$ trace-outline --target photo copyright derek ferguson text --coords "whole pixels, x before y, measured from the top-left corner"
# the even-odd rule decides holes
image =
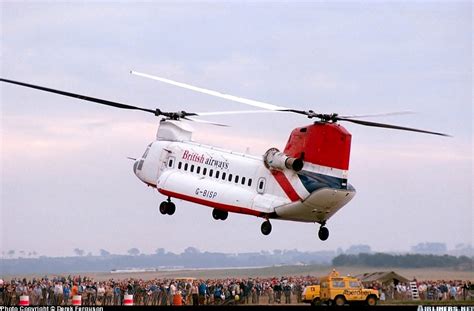
[[[14,306],[10,307],[4,306],[0,306],[0,311],[103,311],[103,307],[86,306]]]

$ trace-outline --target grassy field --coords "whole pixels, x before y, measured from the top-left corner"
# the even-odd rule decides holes
[[[147,280],[158,278],[165,278],[188,277],[208,279],[212,279],[234,277],[238,278],[257,277],[305,276],[309,275],[318,277],[326,275],[334,268],[330,266],[309,265],[305,266],[283,266],[259,268],[231,269],[215,269],[193,270],[165,271],[149,272],[120,273],[100,272],[64,273],[61,275],[77,274],[85,276],[89,276],[97,280],[106,280],[112,278],[116,279],[133,278],[139,278]],[[467,280],[474,281],[474,271],[457,271],[452,269],[434,268],[404,269],[406,268],[379,268],[357,267],[334,267],[342,274],[356,275],[368,272],[385,271],[394,271],[408,279],[427,280]],[[37,277],[42,277],[44,275],[18,275],[17,277],[24,277],[28,278]],[[10,276],[5,279],[11,279]]]
[[[322,276],[326,275],[331,271],[333,267],[308,265],[310,266],[289,266],[273,267],[250,269],[230,269],[208,270],[193,270],[171,271],[155,272],[114,274],[108,273],[92,273],[96,279],[107,279],[111,277],[118,278],[136,277],[144,279],[148,279],[168,277],[184,277],[207,278],[247,277],[257,277],[304,276],[308,275],[315,276]],[[348,275],[346,274],[355,275],[368,272],[383,271],[394,271],[410,280],[415,277],[419,280],[469,280],[474,281],[474,271],[458,271],[447,269],[404,269],[396,268],[380,269],[375,269],[364,267],[335,267],[341,274]]]

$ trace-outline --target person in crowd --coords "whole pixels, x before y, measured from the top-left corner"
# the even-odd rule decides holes
[[[199,305],[199,288],[198,283],[199,282],[195,281],[192,286],[191,292],[192,298],[192,305],[195,306]]]
[[[54,305],[61,305],[63,301],[63,295],[64,295],[63,291],[63,287],[62,282],[56,282],[53,290],[54,294]]]
[[[63,299],[64,305],[68,305],[71,292],[70,287],[70,286],[67,282],[63,287]]]
[[[199,304],[203,306],[206,301],[206,299],[208,295],[208,289],[205,281],[203,280],[202,279],[199,285],[198,291],[199,297]]]
[[[275,303],[280,304],[281,302],[282,290],[282,286],[280,282],[281,281],[277,281],[273,288],[275,293]]]
[[[285,304],[291,304],[291,293],[292,289],[290,284],[286,279],[283,286],[283,290],[285,298]]]
[[[301,282],[297,282],[297,284],[295,286],[294,292],[296,296],[296,301],[297,303],[301,303],[302,301],[302,293],[303,289],[302,284]]]
[[[267,284],[266,291],[268,299],[268,304],[273,304],[274,302],[274,298],[275,296],[273,288],[271,285],[272,284]]]
[[[121,300],[122,294],[121,288],[119,284],[120,283],[116,283],[113,288],[114,298],[114,302],[113,304],[117,306],[120,305],[121,305],[122,299]]]

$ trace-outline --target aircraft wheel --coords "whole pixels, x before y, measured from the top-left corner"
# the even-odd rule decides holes
[[[215,209],[213,209],[212,215],[215,220],[220,220],[220,215],[219,210]]]
[[[160,204],[159,209],[160,213],[164,215],[167,214],[167,206],[168,202],[164,201]]]
[[[174,203],[172,202],[167,202],[167,214],[169,215],[173,215],[175,213],[176,207]]]
[[[222,220],[226,220],[228,217],[228,212],[226,211],[221,211],[220,214],[220,219]]]
[[[320,240],[324,241],[328,239],[329,235],[329,231],[326,227],[322,226],[321,226],[318,233],[318,238],[319,236]]]
[[[261,230],[262,234],[267,235],[269,235],[271,233],[272,227],[271,223],[267,220],[268,221],[263,222],[261,226]]]

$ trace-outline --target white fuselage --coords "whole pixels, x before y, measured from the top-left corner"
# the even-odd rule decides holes
[[[355,195],[355,190],[349,185],[342,187],[332,187],[331,183],[325,184],[323,179],[335,180],[347,178],[347,172],[305,163],[301,172],[296,172],[290,169],[270,170],[264,164],[263,157],[234,152],[190,141],[190,130],[178,122],[170,121],[162,121],[159,128],[156,141],[150,144],[142,157],[135,162],[134,171],[138,178],[147,184],[156,188],[163,195],[196,203],[222,210],[268,218],[277,218],[298,221],[323,223]]]

